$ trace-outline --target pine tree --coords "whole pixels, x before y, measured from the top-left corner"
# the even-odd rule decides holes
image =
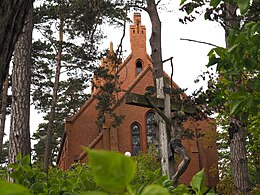
[[[9,146],[8,163],[10,164],[16,162],[16,157],[20,151],[23,156],[27,155],[31,153],[30,136],[29,122],[30,112],[30,91],[31,69],[31,50],[33,23],[32,16],[33,8],[31,3],[31,6],[29,12],[27,16],[24,28],[22,33],[19,37],[17,42],[15,46],[14,55],[12,75],[12,94],[11,117],[11,125],[9,141]]]
[[[57,61],[56,59],[57,51],[61,43],[56,36],[58,30],[53,26],[58,27],[59,18],[62,16],[64,24],[63,27],[63,35],[65,38],[62,42],[62,53],[61,72],[59,86],[57,92],[57,102],[55,108],[55,116],[53,120],[51,151],[51,162],[55,161],[55,155],[57,154],[59,141],[60,141],[64,130],[64,118],[75,113],[85,102],[88,97],[86,90],[90,82],[91,73],[95,70],[96,61],[99,57],[97,52],[100,41],[103,37],[100,28],[104,21],[108,21],[112,23],[116,22],[123,16],[116,11],[108,8],[114,5],[106,1],[87,1],[82,0],[78,1],[63,1],[63,3],[58,4],[53,1],[47,1],[40,7],[36,8],[35,16],[36,20],[36,29],[44,36],[33,43],[33,69],[32,88],[33,102],[37,110],[46,113],[43,119],[48,120],[50,113],[50,108],[52,96],[52,89],[54,86],[54,77],[55,73],[54,68]],[[46,131],[47,125],[44,123],[39,126],[38,130],[34,135],[34,139],[39,140],[35,147],[35,151],[37,155],[35,158],[41,161],[42,157],[43,140],[46,139]]]
[[[25,1],[21,1],[15,0],[14,1],[2,0],[0,3],[0,19],[1,17],[0,26],[0,91],[2,91],[2,85],[4,82],[8,74],[9,67],[9,63],[11,59],[15,44],[23,28],[26,16],[28,13],[33,2],[32,0]]]

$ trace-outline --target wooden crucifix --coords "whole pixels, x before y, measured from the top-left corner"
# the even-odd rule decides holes
[[[161,133],[159,133],[160,145],[160,150],[167,150],[166,156],[162,156],[162,160],[167,161],[166,165],[168,166],[167,169],[168,173],[166,174],[173,179],[177,183],[180,176],[184,173],[188,166],[191,159],[185,148],[181,143],[182,129],[178,123],[179,119],[183,116],[178,116],[178,114],[182,113],[192,114],[196,112],[195,107],[184,105],[180,102],[171,102],[168,112],[177,111],[174,115],[166,115],[168,114],[162,111],[168,108],[165,105],[165,99],[153,97],[150,96],[151,92],[147,91],[145,95],[130,93],[125,97],[125,103],[127,104],[145,107],[154,108],[166,125],[166,138],[161,138]],[[174,153],[180,156],[183,160],[179,165],[176,171],[174,171],[173,158]],[[160,132],[160,125],[159,130]],[[167,147],[166,148],[161,147]],[[169,150],[170,147],[170,152]]]

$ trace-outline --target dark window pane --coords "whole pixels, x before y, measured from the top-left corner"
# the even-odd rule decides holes
[[[140,128],[138,124],[134,124],[133,126],[132,124],[132,155],[134,156],[139,155],[140,151]]]
[[[139,74],[141,73],[142,69],[142,63],[139,59],[136,63],[136,73]]]

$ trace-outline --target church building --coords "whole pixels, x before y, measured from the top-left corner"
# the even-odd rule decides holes
[[[131,53],[118,67],[116,71],[118,75],[118,82],[121,90],[118,95],[118,102],[113,108],[113,112],[124,117],[122,123],[116,128],[112,126],[108,119],[103,124],[102,130],[97,126],[96,121],[98,114],[96,107],[98,100],[94,97],[102,93],[102,89],[93,87],[91,96],[76,114],[65,121],[65,131],[61,143],[57,161],[58,166],[64,170],[68,169],[74,162],[86,162],[87,155],[83,150],[83,146],[93,149],[101,149],[118,151],[122,153],[129,152],[134,156],[146,151],[151,143],[158,147],[158,127],[155,123],[155,112],[153,109],[139,106],[130,105],[125,103],[125,98],[128,93],[134,93],[144,95],[147,87],[154,86],[153,75],[153,67],[151,58],[146,51],[146,27],[142,25],[141,14],[135,13],[133,17],[133,23],[130,27],[130,33]],[[217,161],[218,163],[215,135],[215,128],[210,119],[198,121],[191,120],[184,125],[193,131],[205,135],[201,138],[187,139],[182,141],[188,152],[191,158],[189,166],[185,173],[181,176],[180,181],[185,184],[189,184],[192,177],[203,168],[205,169],[207,186],[216,186],[218,180]],[[101,60],[101,66],[109,69],[110,73],[114,71],[109,54],[114,54],[112,42],[107,57]],[[172,80],[173,88],[178,89],[178,85]],[[180,98],[184,98],[187,96],[183,93]],[[93,81],[100,84],[100,81]],[[169,77],[165,72],[165,77]]]

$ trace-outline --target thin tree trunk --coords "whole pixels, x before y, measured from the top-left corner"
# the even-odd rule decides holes
[[[33,0],[23,0],[25,1],[17,0],[1,0],[0,3],[0,92],[2,89],[2,85],[5,80],[6,76],[8,75],[9,65],[16,41],[17,41],[19,36],[22,31],[24,24],[25,19],[28,12],[33,2]]]
[[[59,46],[57,56],[57,62],[55,80],[51,104],[51,107],[49,116],[49,120],[47,130],[47,135],[45,147],[44,162],[45,171],[48,175],[48,169],[50,164],[51,156],[51,149],[52,151],[51,143],[53,124],[55,115],[55,111],[57,100],[57,96],[59,85],[60,72],[61,68],[62,52],[63,36],[63,32],[64,22],[62,18],[60,19],[59,34]]]
[[[153,66],[153,76],[155,80],[156,92],[157,97],[165,99],[165,107],[164,112],[167,117],[170,117],[170,97],[168,94],[164,94],[163,89],[166,85],[163,78],[163,64],[162,60],[161,37],[161,22],[158,14],[156,5],[155,0],[147,0],[147,6],[146,10],[149,15],[152,25],[152,33],[150,39],[150,43],[152,52],[151,55]],[[168,176],[170,178],[172,174],[172,166],[170,166],[169,159],[168,145],[169,141],[169,132],[167,132],[165,121],[157,114],[159,129],[159,138],[161,158],[162,170],[163,174]]]
[[[9,148],[8,163],[10,164],[16,162],[16,157],[19,152],[24,156],[30,154],[31,150],[30,141],[30,131],[29,127],[30,109],[30,91],[31,69],[31,61],[32,39],[33,22],[32,19],[32,4],[27,16],[23,31],[20,35],[18,40],[15,46],[12,76],[12,93],[11,116],[11,125],[9,141]]]
[[[155,2],[155,0],[147,0],[147,11],[149,15],[152,25],[152,31],[150,39],[151,51],[151,55],[153,66],[154,73],[154,78],[159,78],[163,77],[163,66],[162,59],[161,40],[161,22],[158,14],[157,9]]]
[[[246,151],[245,132],[245,126],[241,120],[235,116],[230,116],[230,126],[229,130],[230,140],[230,148],[232,177],[233,182],[234,186],[235,194],[246,194],[249,190],[249,185],[248,164]],[[225,35],[226,47],[229,48],[228,37],[230,33],[233,29],[239,29],[241,20],[240,16],[237,15],[237,7],[236,3],[232,3],[224,2],[224,8],[225,16],[224,23]],[[237,81],[233,81],[238,87],[239,83]],[[232,91],[236,91],[238,89],[233,87]]]
[[[231,117],[230,128],[229,127],[230,141],[231,162],[232,168],[232,177],[234,185],[235,194],[246,194],[249,190],[249,189],[248,166],[245,143],[246,145],[245,138],[245,133],[243,125],[240,121],[234,117]]]
[[[7,107],[7,103],[8,87],[9,85],[8,76],[7,76],[3,86],[2,97],[1,111],[0,116],[0,160],[2,155],[3,141],[5,127],[6,111]]]

